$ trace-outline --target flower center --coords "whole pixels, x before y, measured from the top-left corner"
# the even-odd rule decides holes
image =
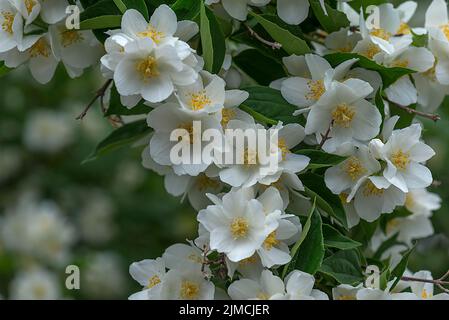
[[[310,100],[319,100],[321,96],[325,93],[325,89],[324,82],[323,80],[317,80],[315,81],[312,80],[308,81],[309,92],[306,96],[307,99]]]
[[[337,106],[332,113],[332,117],[334,124],[344,128],[348,128],[350,125],[355,115],[355,112],[352,107],[344,103]]]
[[[156,44],[159,44],[162,38],[165,36],[163,32],[160,32],[156,30],[153,26],[149,25],[145,31],[141,32],[138,33],[138,36],[144,38],[149,38],[153,40]]]
[[[195,185],[199,190],[200,191],[204,191],[210,189],[215,189],[219,187],[219,182],[210,178],[203,174],[197,178]]]
[[[364,196],[382,196],[384,193],[384,189],[379,189],[371,182],[373,181],[368,180],[365,185],[363,191]]]
[[[390,33],[385,30],[381,28],[377,29],[377,27],[370,32],[371,35],[382,39],[388,41],[391,37],[392,36],[391,33]]]
[[[2,11],[3,20],[4,20],[2,24],[2,29],[6,32],[12,35],[13,34],[13,30],[14,14],[11,12],[6,11]]]
[[[400,26],[397,32],[397,35],[406,35],[411,34],[411,30],[410,26],[406,23],[405,22],[401,22]]]
[[[157,63],[156,59],[152,56],[148,56],[147,58],[143,59],[138,62],[136,67],[138,72],[142,75],[143,79],[146,79],[154,77],[159,75],[159,73],[157,69]]]
[[[40,38],[30,49],[30,57],[33,58],[40,56],[42,56],[48,58],[50,54],[49,46],[44,38]]]
[[[338,297],[337,300],[356,300],[356,297],[353,295],[342,295]]]
[[[206,93],[204,90],[197,93],[194,93],[190,94],[190,104],[193,110],[195,110],[195,111],[203,109],[205,106],[210,104],[212,102],[211,101],[206,94]]]
[[[239,217],[235,218],[234,218],[230,226],[231,232],[234,238],[235,239],[245,238],[248,233],[249,227],[248,222],[245,218]]]
[[[239,265],[243,266],[246,265],[253,264],[257,262],[256,256],[254,255],[248,258],[242,259],[244,260],[239,261]]]
[[[373,44],[369,44],[368,47],[362,54],[363,55],[368,58],[371,59],[373,59],[375,55],[382,51],[381,50],[377,45]]]
[[[161,282],[160,278],[156,275],[155,275],[150,278],[149,278],[147,286],[148,290],[149,289],[155,286]]]
[[[200,289],[199,285],[197,283],[186,280],[184,280],[181,285],[180,294],[181,299],[188,300],[192,300],[197,299],[199,295]]]
[[[264,248],[269,251],[270,250],[275,246],[279,244],[279,241],[276,237],[276,231],[273,231],[268,235],[263,244]]]
[[[258,293],[257,298],[260,300],[268,300],[270,298],[268,294],[262,291]]]
[[[81,33],[78,32],[74,30],[66,30],[62,32],[61,33],[62,40],[61,40],[63,47],[67,47],[74,44],[84,40],[84,38]]]
[[[443,32],[448,40],[449,40],[449,24],[446,24],[440,27]]]
[[[232,120],[236,115],[236,111],[232,109],[222,109],[222,116],[221,125],[224,127],[226,127],[230,120]]]
[[[354,181],[356,180],[362,175],[366,172],[366,170],[361,163],[359,159],[355,157],[352,157],[348,159],[344,169],[347,175]]]
[[[432,297],[433,296],[432,293],[428,293],[426,289],[423,289],[421,293],[421,298],[423,299],[427,299]]]
[[[28,15],[30,15],[33,9],[36,4],[36,1],[34,0],[25,0],[25,6],[27,10]]]
[[[406,153],[401,150],[399,150],[392,154],[390,161],[400,170],[405,170],[410,162],[410,157],[409,153]]]

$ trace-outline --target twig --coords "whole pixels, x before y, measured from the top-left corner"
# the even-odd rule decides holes
[[[262,43],[269,46],[274,50],[275,49],[281,49],[282,47],[282,45],[280,43],[276,42],[271,42],[263,38],[255,31],[249,26],[246,23],[245,26],[248,30],[251,36],[255,38]]]
[[[448,285],[449,285],[449,281],[444,281],[445,279],[449,277],[449,269],[443,276],[438,279],[426,279],[411,277],[405,276],[401,277],[401,280],[404,281],[420,282],[425,283],[431,283],[436,285],[443,291],[447,293],[449,293],[449,289],[448,289],[443,286]]]
[[[401,109],[405,111],[410,114],[415,114],[432,120],[436,122],[436,121],[440,120],[440,116],[436,114],[427,113],[417,110],[411,108],[406,106],[400,105],[396,103],[390,101],[392,104]]]
[[[324,135],[322,133],[321,136],[322,138],[320,143],[318,147],[318,149],[322,149],[323,146],[325,142],[331,138],[332,137],[329,137],[330,132],[333,124],[333,121],[332,121]]]
[[[113,80],[109,78],[105,83],[96,93],[96,94],[89,103],[83,111],[76,119],[78,120],[82,120],[86,115],[89,110],[95,102],[99,99],[100,99],[101,106],[103,114],[105,112],[104,101],[104,96],[106,91],[111,84]]]

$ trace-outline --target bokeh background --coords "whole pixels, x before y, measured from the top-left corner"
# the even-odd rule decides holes
[[[111,153],[96,161],[82,164],[98,143],[114,129],[103,116],[97,103],[82,121],[75,119],[103,83],[98,68],[94,68],[75,80],[69,79],[62,67],[48,85],[42,86],[34,81],[26,68],[20,68],[0,79],[0,297],[7,298],[20,294],[21,282],[29,270],[38,270],[53,279],[59,291],[53,294],[59,298],[92,299],[125,299],[131,293],[140,289],[128,274],[128,265],[134,261],[158,257],[171,244],[194,238],[196,233],[195,213],[186,202],[168,195],[163,186],[163,179],[156,174],[143,168],[140,163],[141,148],[125,148]],[[430,190],[437,193],[443,198],[442,208],[432,216],[436,235],[421,241],[411,257],[410,270],[429,269],[436,276],[445,273],[449,267],[449,98],[438,111],[442,119],[437,123],[425,121],[425,139],[438,153],[429,163],[436,181]],[[81,290],[67,290],[64,285],[67,264],[79,265],[81,272]],[[419,0],[419,13],[414,23],[423,24],[423,12],[428,2]],[[58,234],[52,234],[54,226],[61,226]]]

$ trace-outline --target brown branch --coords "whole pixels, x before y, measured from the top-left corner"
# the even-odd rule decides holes
[[[449,285],[449,281],[444,281],[445,279],[449,277],[449,269],[443,276],[438,279],[426,279],[411,277],[405,276],[401,277],[401,280],[404,281],[418,282],[427,283],[431,283],[436,285],[443,291],[447,293],[449,293],[449,289],[448,289],[443,286],[448,285]]]
[[[410,114],[414,114],[420,116],[430,119],[436,122],[436,121],[440,120],[440,116],[436,114],[427,113],[420,111],[416,110],[406,106],[400,105],[391,101],[388,102],[390,102],[397,107],[405,111]]]
[[[104,96],[106,92],[106,91],[111,84],[113,80],[109,78],[104,84],[96,93],[96,94],[89,103],[83,111],[76,119],[78,120],[82,120],[86,115],[94,103],[99,99],[101,104],[102,111],[104,114],[106,110],[104,104]]]
[[[331,138],[332,137],[329,137],[330,132],[333,124],[333,121],[332,121],[324,135],[322,133],[321,136],[322,138],[320,143],[318,147],[318,149],[322,149],[323,146],[325,142]]]
[[[251,36],[253,37],[262,43],[269,46],[274,50],[275,49],[281,49],[282,47],[282,45],[280,43],[276,42],[271,42],[263,38],[255,31],[249,26],[246,23],[245,26],[248,30]]]

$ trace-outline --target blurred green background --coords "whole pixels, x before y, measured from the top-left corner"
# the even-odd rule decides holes
[[[141,288],[128,274],[128,266],[134,261],[161,256],[166,247],[189,238],[194,238],[197,231],[196,214],[187,203],[168,195],[163,186],[163,178],[141,166],[140,148],[124,148],[109,154],[98,160],[81,165],[82,161],[93,151],[97,143],[114,129],[104,117],[96,103],[83,121],[74,120],[103,83],[98,69],[90,70],[78,79],[70,80],[61,67],[52,81],[47,86],[40,85],[33,80],[26,68],[20,68],[0,79],[0,215],[16,206],[21,197],[28,192],[34,193],[38,199],[54,201],[60,208],[62,213],[77,230],[77,240],[69,249],[72,255],[69,261],[81,267],[81,290],[69,291],[63,288],[65,266],[44,266],[60,275],[62,295],[67,298],[124,298]],[[449,202],[449,98],[438,111],[442,119],[437,123],[425,121],[425,139],[438,152],[429,164],[439,185],[431,188],[443,198],[442,208],[432,216],[436,235],[422,241],[412,255],[409,266],[411,270],[429,269],[436,277],[446,272],[449,265]],[[70,131],[70,142],[57,152],[51,153],[31,150],[24,142],[25,131],[30,118],[37,110],[52,110],[65,115]],[[113,280],[104,280],[117,282],[115,287],[93,288],[83,276],[94,256],[105,253],[115,256],[118,273]],[[30,263],[27,259],[17,257],[3,246],[0,237],[0,295],[7,298],[11,280],[16,276],[17,270]],[[86,226],[79,223],[81,213],[92,205],[94,210],[110,210],[111,222],[91,220],[89,228],[107,228],[110,236],[100,241],[92,241],[82,233]],[[421,11],[426,8],[426,1],[419,1]],[[422,24],[422,18],[417,17],[415,24]],[[101,200],[106,205],[95,206],[96,202]]]

